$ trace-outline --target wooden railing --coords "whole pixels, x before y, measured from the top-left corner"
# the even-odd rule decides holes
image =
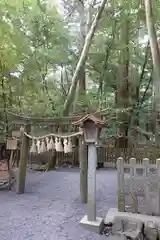
[[[146,157],[150,159],[150,163],[154,164],[156,163],[156,159],[160,157],[160,148],[156,147],[148,147],[150,146],[139,147],[124,149],[119,148],[119,149],[107,145],[102,147],[97,147],[98,161],[99,165],[102,167],[111,167],[116,168],[116,164],[117,160],[118,157],[122,157],[124,159],[125,163],[128,163],[130,158],[134,157],[136,158],[138,163],[142,163],[142,159]],[[60,167],[61,166],[67,164],[75,166],[79,166],[79,155],[78,153],[79,149],[78,145],[73,147],[73,152],[68,154],[63,153],[65,152],[56,153],[56,157],[57,159],[56,161]],[[32,158],[33,160],[31,161],[39,163],[46,162],[48,161],[47,156],[49,157],[49,153],[48,152],[48,156],[46,152],[45,156],[47,157],[41,157],[41,155],[37,155]],[[86,152],[86,160],[87,158],[87,150]]]

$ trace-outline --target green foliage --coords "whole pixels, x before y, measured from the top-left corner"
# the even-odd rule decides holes
[[[0,23],[0,47],[1,49],[0,54],[1,80],[3,80],[0,91],[4,93],[1,96],[1,109],[4,109],[4,101],[6,107],[15,111],[22,112],[33,115],[52,115],[53,111],[51,101],[54,104],[59,101],[59,97],[55,93],[56,89],[54,83],[55,79],[54,75],[57,68],[62,62],[66,62],[68,57],[67,53],[68,43],[67,33],[65,30],[64,25],[58,13],[54,7],[49,9],[46,4],[41,4],[40,1],[17,1],[14,3],[11,1],[1,1],[0,5],[2,16]],[[52,83],[50,83],[50,89],[48,89],[48,85],[47,77],[50,71],[52,74]],[[50,95],[50,103],[48,100],[48,95]],[[9,102],[10,97],[12,101]]]
[[[78,31],[79,18],[75,12],[71,28],[69,19],[66,23],[55,7],[48,6],[48,1],[34,0],[20,0],[16,1],[10,0],[4,0],[0,2],[0,74],[1,78],[0,89],[0,112],[4,122],[6,109],[26,115],[43,116],[58,116],[62,114],[64,102],[69,90],[71,80],[79,55],[77,54],[79,46],[78,39],[79,29]],[[114,113],[115,105],[115,93],[117,89],[117,84],[120,77],[118,73],[120,65],[120,54],[128,47],[129,47],[129,60],[130,64],[129,71],[129,85],[139,86],[139,98],[141,99],[148,84],[150,78],[152,61],[149,53],[144,75],[141,80],[140,78],[145,60],[145,46],[141,44],[138,40],[141,30],[141,39],[146,35],[144,6],[141,6],[139,0],[133,1],[121,1],[123,6],[119,6],[119,1],[110,0],[108,5],[112,10],[105,9],[109,12],[103,15],[91,46],[86,65],[86,80],[87,90],[85,95],[75,101],[73,108],[73,113],[88,111],[96,112],[99,109],[107,109],[106,114],[111,117]],[[129,46],[120,41],[121,28],[126,21],[129,21]],[[149,107],[152,94],[152,81],[144,98],[143,106],[145,104]],[[159,26],[159,9],[154,2],[155,18],[156,26]],[[144,112],[137,102],[137,111],[144,117],[147,111]],[[94,7],[92,12],[94,16],[98,7]],[[66,71],[65,76],[61,72],[64,67]],[[133,105],[133,100],[131,97],[129,105]],[[69,9],[71,8],[71,1],[68,5]],[[160,29],[157,27],[158,35]]]

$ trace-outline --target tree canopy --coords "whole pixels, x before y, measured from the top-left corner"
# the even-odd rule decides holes
[[[1,128],[7,131],[7,114],[9,111],[18,114],[28,116],[54,117],[63,115],[64,107],[65,102],[69,95],[75,70],[88,34],[90,28],[100,7],[101,1],[77,0],[64,0],[60,3],[63,10],[59,11],[56,5],[51,4],[50,1],[35,0],[19,1],[4,0],[0,2],[0,11],[1,15],[0,26],[0,74],[1,78],[0,91],[0,102]],[[141,127],[147,131],[146,126],[150,126],[148,131],[153,131],[152,127],[155,109],[153,109],[154,97],[154,84],[153,63],[150,48],[150,41],[148,41],[148,27],[146,24],[145,6],[143,1],[136,0],[132,1],[122,0],[107,0],[101,16],[85,60],[78,73],[77,79],[78,85],[75,90],[74,97],[67,115],[77,114],[87,112],[103,112],[107,120],[112,126],[112,132],[115,132],[115,123],[120,134],[125,135],[127,130],[136,127]],[[159,3],[155,1],[151,5],[154,15],[153,24],[156,32],[157,40],[159,36],[160,12]]]

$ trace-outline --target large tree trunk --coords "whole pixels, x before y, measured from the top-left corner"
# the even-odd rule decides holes
[[[4,116],[5,130],[4,128],[5,137],[8,137],[9,133],[9,126],[8,122],[7,107],[7,100],[8,102],[7,96],[5,92],[5,77],[3,76],[2,75],[1,80],[2,93],[3,105]]]
[[[77,86],[79,80],[78,76],[80,71],[86,60],[89,50],[91,43],[92,40],[97,26],[103,12],[105,5],[107,1],[108,0],[103,0],[97,14],[96,15],[94,20],[88,33],[86,37],[85,42],[80,58],[78,62],[72,79],[72,83],[70,88],[68,96],[64,104],[64,108],[63,115],[68,115],[69,112],[71,107],[74,100],[75,95]]]
[[[86,18],[84,2],[85,1],[81,0],[79,1],[78,2],[78,9],[77,9],[79,14],[80,22],[80,26],[79,43],[79,55],[81,55],[85,43],[86,33]],[[79,85],[78,92],[78,101],[82,103],[85,98],[86,90],[86,82],[85,65],[85,60],[84,62],[80,68],[78,75],[78,81]],[[82,112],[84,110],[85,112],[85,105],[83,104],[81,104],[80,109],[77,109]]]
[[[87,161],[88,163],[87,155],[85,154],[86,146],[84,142],[83,144],[84,140],[83,137],[79,137],[79,154],[80,174],[80,199],[81,203],[86,203],[87,201],[88,181],[87,177],[88,175],[88,166]],[[80,27],[79,46],[79,55],[81,55],[85,43],[86,33],[86,19],[85,12],[84,1],[82,0],[80,1],[78,1],[78,10],[80,21]],[[85,60],[81,67],[77,77],[79,81],[78,98],[79,101],[82,102],[84,98],[85,100],[86,88],[86,83],[85,64]],[[80,111],[85,111],[85,107],[86,106],[82,105]]]
[[[154,111],[156,111],[156,116],[155,121],[156,119],[155,125],[156,127],[155,131],[157,135],[159,135],[160,113],[160,53],[157,40],[156,31],[154,25],[153,13],[151,0],[144,0],[145,5],[146,19],[146,23],[148,31],[148,35],[150,43],[151,53],[153,62],[154,76],[153,90],[154,92],[154,104],[153,104],[155,107]]]
[[[117,102],[117,106],[120,110],[123,109],[127,109],[129,105],[129,86],[128,82],[129,74],[129,23],[128,16],[124,16],[125,19],[122,25],[121,31],[120,40],[123,45],[125,44],[124,48],[120,54],[120,62],[118,74],[117,79],[117,99],[116,97]],[[129,120],[128,113],[125,111],[118,113],[118,119],[119,123],[118,130],[118,135],[119,137],[117,138],[116,147],[121,148],[125,148],[127,147],[128,139],[128,122]]]
[[[135,70],[134,71],[130,76],[132,80],[131,79],[130,88],[130,92],[132,109],[133,109],[130,116],[131,134],[131,136],[135,139],[133,140],[138,140],[138,135],[137,128],[139,125],[139,113],[138,111],[134,112],[136,106],[141,107],[144,101],[146,96],[145,96],[147,91],[150,84],[151,83],[147,84],[146,88],[142,97],[140,97],[140,88],[145,75],[145,72],[148,61],[149,53],[149,42],[148,42],[146,47],[144,61],[140,75],[139,80],[139,82],[137,82],[138,73],[139,69]],[[136,75],[135,73],[136,70]],[[139,37],[139,34],[138,35]],[[133,78],[135,79],[132,79]]]
[[[86,22],[85,11],[84,4],[83,0],[79,1],[78,9],[80,21],[80,35],[79,39],[80,37],[79,46],[79,56],[82,53],[85,42],[86,32],[85,27],[86,29]],[[79,83],[79,95],[83,94],[84,96],[86,87],[85,84],[86,86],[85,79],[85,60],[84,63],[81,67],[78,75]]]

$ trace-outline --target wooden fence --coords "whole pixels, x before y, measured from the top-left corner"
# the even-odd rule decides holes
[[[111,166],[116,166],[116,162],[118,157],[122,157],[124,159],[125,163],[128,163],[130,158],[134,157],[135,158],[136,158],[138,163],[142,163],[142,159],[144,158],[148,158],[150,159],[150,163],[155,164],[157,158],[160,158],[160,148],[157,146],[153,145],[149,145],[145,144],[147,145],[136,145],[136,146],[125,149],[120,148],[116,148],[113,146],[108,145],[101,147],[100,147],[97,149],[98,153],[98,161],[104,163],[104,166],[110,165]]]
[[[138,163],[142,163],[142,159],[144,158],[148,158],[150,159],[150,163],[154,164],[156,163],[156,159],[160,157],[160,149],[157,147],[153,146],[151,147],[146,145],[146,146],[124,149],[118,149],[113,146],[109,146],[105,146],[97,147],[98,161],[98,166],[101,167],[109,167],[116,168],[116,164],[117,160],[118,157],[122,157],[126,163],[128,163],[130,158],[134,157],[136,158]],[[78,145],[73,147],[73,152],[71,153],[66,154],[63,152],[57,152],[56,155],[56,161],[60,167],[66,164],[68,164],[74,166],[79,166],[79,149]],[[38,155],[33,157],[33,162],[46,163],[47,160],[50,155],[46,153],[44,156],[40,154]],[[86,148],[86,160],[87,158],[87,146]]]
[[[98,166],[101,167],[109,167],[116,168],[116,162],[118,157],[122,157],[126,163],[128,163],[130,158],[134,157],[136,158],[138,163],[142,163],[142,159],[144,158],[148,158],[150,159],[150,163],[155,164],[157,158],[160,158],[160,150],[159,146],[157,146],[149,144],[137,144],[136,146],[125,149],[117,148],[115,148],[113,144],[101,144],[101,145],[97,147],[98,161]],[[73,142],[73,152],[71,153],[66,154],[63,152],[57,152],[56,155],[56,161],[59,166],[70,165],[75,166],[79,166],[79,151],[78,138],[75,138]],[[35,156],[29,157],[29,162],[30,164],[35,163],[40,165],[47,162],[48,160],[53,154],[47,152],[43,154],[39,154]],[[86,148],[86,160],[87,158],[87,146]],[[17,159],[17,155],[19,158],[19,156],[18,152],[15,156]],[[1,158],[5,158],[5,156]]]

